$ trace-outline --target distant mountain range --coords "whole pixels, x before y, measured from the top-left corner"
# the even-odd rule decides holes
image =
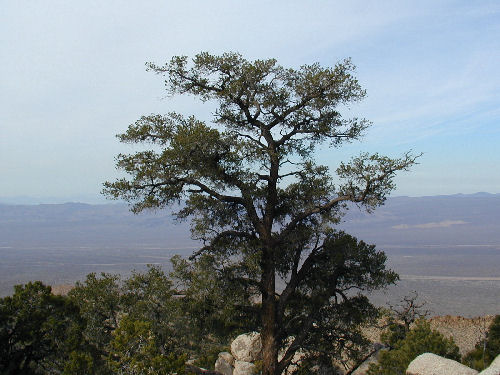
[[[190,239],[188,222],[176,223],[170,211],[162,210],[135,215],[130,212],[126,204],[98,204],[67,203],[61,204],[19,205],[0,204],[0,246],[103,246],[124,247],[155,245],[174,247],[196,247],[196,243]],[[384,206],[377,208],[371,215],[356,206],[352,206],[338,227],[368,242],[387,247],[396,246],[494,246],[500,246],[500,194],[477,193],[469,195],[462,194],[443,196],[413,197],[399,197],[389,198]]]
[[[393,246],[465,246],[474,245],[500,247],[500,194],[477,193],[468,195],[464,194],[420,197],[401,197],[389,198],[384,206],[378,208],[371,214],[367,214],[356,208],[350,209],[341,225],[347,232],[355,234],[361,239],[380,245]]]
[[[386,302],[397,303],[400,297],[417,290],[434,314],[456,314],[470,316],[498,313],[498,297],[500,290],[500,194],[479,193],[470,195],[389,198],[385,205],[368,214],[352,205],[338,227],[369,243],[373,243],[388,256],[388,266],[398,272],[401,278],[399,284],[384,292],[377,292],[369,298],[382,307]],[[0,296],[10,294],[13,285],[33,280],[41,280],[51,285],[72,284],[77,280],[82,280],[90,272],[106,272],[127,275],[134,270],[143,271],[151,263],[168,270],[170,266],[169,258],[175,254],[188,255],[201,245],[190,239],[189,222],[176,223],[170,210],[162,210],[133,215],[125,204],[98,204],[66,203],[61,204],[19,205],[0,204]]]
[[[189,224],[185,223],[176,224],[172,215],[167,211],[148,212],[140,215],[133,215],[126,204],[100,204],[94,205],[78,203],[65,203],[63,204],[16,205],[8,205],[0,204],[0,246],[11,246],[15,247],[30,246],[76,247],[80,246],[105,247],[131,247],[163,244],[167,243],[174,247],[194,246],[189,237]]]

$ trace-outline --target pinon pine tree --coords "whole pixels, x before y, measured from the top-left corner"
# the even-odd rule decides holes
[[[263,345],[263,375],[281,374],[290,364],[295,353],[300,349],[305,355],[317,356],[328,351],[333,342],[349,342],[350,328],[374,312],[367,299],[356,292],[379,288],[395,281],[398,275],[385,268],[385,255],[369,245],[335,229],[348,203],[353,202],[369,211],[382,204],[394,185],[395,172],[408,170],[417,158],[409,153],[395,159],[375,154],[362,154],[348,162],[339,162],[335,174],[315,160],[317,146],[329,142],[332,154],[345,143],[359,139],[371,123],[363,119],[342,117],[341,110],[366,95],[354,75],[354,67],[350,60],[343,60],[331,68],[313,64],[294,69],[281,67],[275,59],[248,61],[235,52],[218,56],[201,52],[190,61],[187,57],[174,57],[164,66],[148,64],[150,70],[166,77],[165,83],[169,94],[192,95],[217,106],[212,119],[206,122],[176,113],[143,116],[118,138],[123,142],[150,144],[150,149],[117,157],[117,166],[131,177],[105,183],[104,194],[131,202],[133,211],[166,207],[182,201],[178,217],[192,219],[192,236],[203,241],[203,246],[192,256],[194,262],[208,256],[220,275],[254,294],[261,302],[258,307]]]

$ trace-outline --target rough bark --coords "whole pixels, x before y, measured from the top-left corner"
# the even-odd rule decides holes
[[[261,334],[262,344],[263,375],[276,375],[277,365],[278,346],[277,342],[276,311],[275,286],[275,273],[272,249],[268,248],[264,250],[262,265],[263,267],[262,282],[263,280],[262,318],[262,330]]]

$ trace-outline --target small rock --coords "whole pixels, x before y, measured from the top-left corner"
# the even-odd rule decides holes
[[[218,354],[218,358],[222,358],[232,366],[234,366],[234,358],[230,353],[226,352],[221,352]]]
[[[254,364],[249,362],[236,360],[235,363],[234,372],[233,370],[233,375],[252,375],[256,374],[257,370],[255,365]]]
[[[478,372],[458,362],[430,353],[424,353],[415,358],[409,365],[406,371],[406,375],[476,375]]]
[[[215,363],[215,371],[216,371],[224,375],[233,375],[233,368],[231,364],[222,356],[220,355],[224,353],[220,353],[218,358]],[[227,354],[231,355],[228,353],[227,353]]]
[[[239,336],[232,342],[231,347],[231,352],[234,357],[237,361],[252,362],[261,359],[262,344],[261,343],[260,334],[256,332],[251,332],[253,333],[243,334]]]
[[[298,350],[300,351],[295,352],[290,365],[288,367],[285,372],[286,375],[294,374],[298,369],[302,361],[305,356],[305,352]],[[284,353],[283,354],[279,360],[283,357]]]

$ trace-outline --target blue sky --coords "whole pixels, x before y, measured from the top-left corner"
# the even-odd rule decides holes
[[[41,202],[74,200],[98,202],[102,182],[115,178],[114,156],[120,152],[130,152],[130,146],[120,144],[114,136],[143,114],[177,111],[210,120],[210,110],[188,98],[166,98],[161,78],[145,71],[145,61],[163,63],[174,55],[193,55],[201,51],[216,53],[238,51],[249,59],[275,57],[285,67],[316,62],[329,66],[348,56],[357,66],[357,76],[369,95],[363,102],[350,108],[349,113],[369,119],[373,124],[363,141],[338,150],[324,149],[318,153],[318,159],[333,168],[341,161],[362,151],[377,152],[395,157],[409,149],[424,153],[418,166],[397,178],[398,188],[392,195],[426,195],[486,192],[500,193],[500,1],[242,1],[96,1],[74,2],[53,0],[49,2],[3,0],[0,24],[0,198],[32,197]]]

